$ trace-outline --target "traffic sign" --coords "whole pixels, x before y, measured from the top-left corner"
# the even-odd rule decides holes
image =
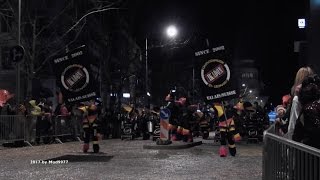
[[[169,109],[167,108],[165,108],[160,110],[160,139],[164,140],[168,140],[170,139],[169,134],[170,128],[169,119],[171,115],[171,113]]]
[[[10,60],[13,62],[18,63],[23,60],[24,55],[25,51],[23,47],[24,46],[18,45],[13,47],[12,47],[10,51]]]
[[[162,109],[160,111],[160,118],[163,119],[169,119],[169,118],[171,114],[170,110],[166,108]]]

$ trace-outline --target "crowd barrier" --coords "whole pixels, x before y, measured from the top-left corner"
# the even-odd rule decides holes
[[[38,116],[2,115],[0,117],[0,143],[2,144],[8,142],[24,141],[24,143],[30,146],[35,143],[39,143],[41,142],[46,143],[50,143],[55,142],[62,143],[62,138],[68,137],[68,138],[80,141],[80,136],[82,132],[81,123],[81,119],[76,116],[50,116],[48,115]]]
[[[0,143],[3,143],[9,141],[18,141],[25,140],[25,117],[23,116],[15,116],[7,115],[3,115],[1,116],[0,117]]]
[[[61,138],[67,136],[72,137],[78,140],[78,141],[82,141],[80,139],[80,135],[82,131],[81,124],[81,119],[77,116],[63,116],[59,115],[55,117],[54,122],[54,124],[53,122],[55,140],[59,142],[60,143],[62,143]]]
[[[274,124],[269,129],[264,132],[263,162],[263,180],[288,180],[320,180],[320,150],[288,139],[284,137],[277,135]]]

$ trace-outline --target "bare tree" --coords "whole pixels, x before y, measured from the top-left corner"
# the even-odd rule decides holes
[[[111,6],[116,2],[96,1],[91,0],[86,2],[81,2],[73,0],[65,0],[57,2],[51,1],[55,4],[51,4],[44,0],[32,0],[27,3],[22,0],[21,23],[21,44],[25,50],[25,57],[22,66],[22,71],[26,74],[27,84],[27,96],[31,96],[32,90],[32,80],[41,74],[48,73],[47,62],[53,57],[68,50],[78,45],[77,41],[87,23],[86,17],[97,12],[102,12],[110,9]],[[0,10],[0,17],[11,17],[14,25],[10,26],[10,36],[17,37],[18,31],[18,0],[12,1],[4,0]],[[56,8],[51,8],[52,5]]]

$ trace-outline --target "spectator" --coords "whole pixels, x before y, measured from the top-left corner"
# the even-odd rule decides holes
[[[14,110],[12,107],[9,102],[6,102],[0,110],[1,110],[0,115],[15,115],[15,111]]]
[[[50,101],[48,101],[44,100],[43,102],[42,111],[43,115],[41,119],[41,126],[40,124],[41,134],[42,136],[46,136],[43,138],[43,142],[46,144],[50,142],[50,135],[52,134],[51,130],[52,124],[51,117],[52,119],[52,109],[51,105],[52,105]]]
[[[257,101],[254,102],[254,107],[256,111],[256,112],[260,113],[264,113],[264,111],[262,107],[261,107]]]
[[[276,118],[275,123],[277,130],[277,134],[278,132],[281,136],[285,134],[286,132],[286,128],[285,128],[287,124],[287,123],[286,119],[283,119],[286,113],[286,111],[285,107],[282,106],[284,105],[278,105],[276,108],[277,115]]]
[[[57,128],[58,128],[56,132],[59,135],[63,133],[69,133],[71,128],[71,124],[70,119],[71,111],[70,113],[68,109],[65,104],[66,103],[62,103],[60,107],[60,110],[58,115],[61,115],[57,117],[59,118],[57,119],[56,120]]]
[[[300,92],[300,102],[302,106],[301,113],[296,123],[293,135],[293,140],[312,146],[316,148],[320,149],[320,138],[319,140],[320,134],[320,79],[318,75],[310,75],[303,81]]]
[[[286,94],[288,95],[284,95],[282,98],[282,106],[287,109],[290,105],[291,108],[292,98],[290,94]]]
[[[27,124],[28,128],[28,134],[27,132],[28,137],[27,139],[32,143],[34,143],[36,140],[38,144],[39,142],[39,131],[39,123],[41,119],[41,113],[42,115],[41,108],[37,105],[35,100],[31,100],[30,102],[29,100],[30,107],[30,112],[31,116],[29,116]],[[36,137],[37,135],[37,139]]]
[[[290,116],[289,120],[288,131],[286,135],[287,138],[292,139],[292,137],[294,130],[295,125],[301,110],[301,105],[299,101],[299,96],[301,85],[304,79],[308,76],[313,74],[313,70],[309,67],[303,67],[299,69],[296,75],[294,84],[292,88],[291,89],[291,95],[295,98],[293,98],[291,107],[290,112]]]
[[[60,110],[60,114],[58,115],[65,116],[69,116],[70,114],[69,110],[68,109],[64,103],[62,104],[61,105]]]
[[[82,130],[81,126],[82,116],[81,110],[79,110],[79,108],[80,104],[76,103],[78,104],[73,105],[71,109],[71,115],[72,113],[71,119],[71,123],[72,121],[71,125],[71,127],[72,125],[71,130],[74,140],[80,140],[78,139],[82,131],[80,130]]]
[[[34,100],[33,100],[29,101],[29,102],[31,106],[31,115],[36,116],[40,116],[41,114],[41,108],[40,107],[36,105],[36,101]]]
[[[26,116],[27,114],[27,110],[25,105],[21,103],[21,104],[18,105],[18,108],[17,115],[21,115]]]
[[[292,103],[292,96],[289,94],[288,94],[282,97],[282,105],[286,110],[286,112],[282,118],[284,120],[288,123],[285,124],[287,125],[283,127],[285,129],[282,129],[284,133],[287,133],[288,129],[290,115]]]

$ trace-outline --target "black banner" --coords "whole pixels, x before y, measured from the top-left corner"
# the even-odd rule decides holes
[[[90,61],[85,46],[81,46],[83,47],[78,48],[63,55],[58,56],[53,59],[53,66],[56,73],[57,81],[58,79],[58,84],[60,88],[65,101],[68,103],[80,102],[95,98],[97,95],[94,79],[91,73],[90,65]]]
[[[219,47],[210,48],[195,52],[197,68],[197,72],[196,77],[200,80],[202,92],[205,97],[205,101],[220,101],[235,98],[238,93],[237,88],[236,79],[232,70],[231,64],[226,52],[225,46],[217,46]]]

